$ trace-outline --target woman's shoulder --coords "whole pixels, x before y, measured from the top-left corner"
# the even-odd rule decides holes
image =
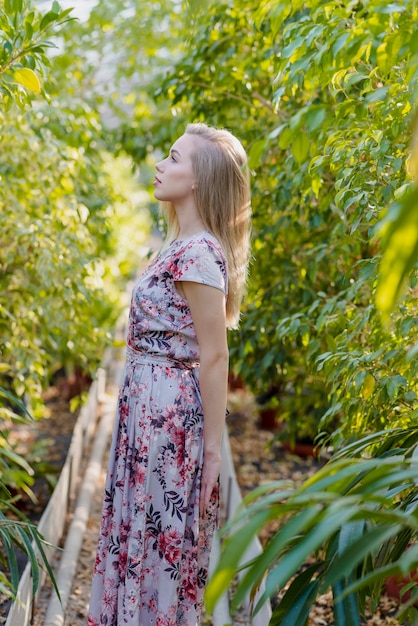
[[[185,280],[198,282],[219,288],[226,292],[227,288],[227,264],[221,246],[216,237],[209,232],[201,232],[184,239],[173,242],[172,253],[169,260],[169,267],[175,281]]]
[[[219,255],[224,261],[225,257],[221,245],[217,238],[209,231],[202,231],[191,236],[178,243],[180,243],[179,250],[186,252],[194,251],[199,254],[203,253],[206,251],[214,253],[218,256]]]

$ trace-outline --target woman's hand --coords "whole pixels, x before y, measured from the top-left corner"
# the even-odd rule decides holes
[[[217,486],[221,468],[221,457],[220,453],[216,453],[209,451],[205,451],[203,465],[201,481],[200,508],[200,516],[205,517],[214,488]]]

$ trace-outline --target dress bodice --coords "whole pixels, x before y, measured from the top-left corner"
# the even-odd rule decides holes
[[[129,319],[127,343],[129,347],[144,354],[164,356],[168,358],[185,362],[199,361],[199,348],[191,314],[187,301],[182,297],[175,284],[180,281],[193,281],[220,289],[227,296],[227,265],[221,246],[212,234],[204,232],[182,240],[175,240],[154,259],[140,277],[133,290]]]

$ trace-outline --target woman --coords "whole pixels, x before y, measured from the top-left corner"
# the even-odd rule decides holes
[[[127,360],[110,455],[100,534],[90,602],[89,626],[196,626],[200,621],[212,539],[216,527],[219,503],[218,483],[221,463],[221,446],[227,399],[228,352],[226,330],[237,325],[248,260],[250,211],[249,177],[245,153],[239,141],[227,131],[214,129],[202,124],[191,124],[172,147],[167,158],[156,165],[155,196],[162,203],[167,221],[168,233],[165,245],[140,278],[133,292],[127,340]]]

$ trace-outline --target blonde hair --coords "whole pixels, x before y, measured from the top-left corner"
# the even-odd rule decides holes
[[[200,216],[206,229],[212,233],[220,243],[226,258],[228,267],[228,294],[226,306],[227,327],[234,328],[238,326],[241,304],[247,277],[250,242],[250,220],[251,216],[249,172],[245,150],[239,140],[227,130],[210,127],[200,122],[186,126],[186,134],[196,135],[203,139],[198,148],[192,155],[192,164],[197,184],[194,190],[194,199]],[[167,241],[171,241],[179,235],[179,227],[173,203],[162,203],[162,207],[167,223]]]

